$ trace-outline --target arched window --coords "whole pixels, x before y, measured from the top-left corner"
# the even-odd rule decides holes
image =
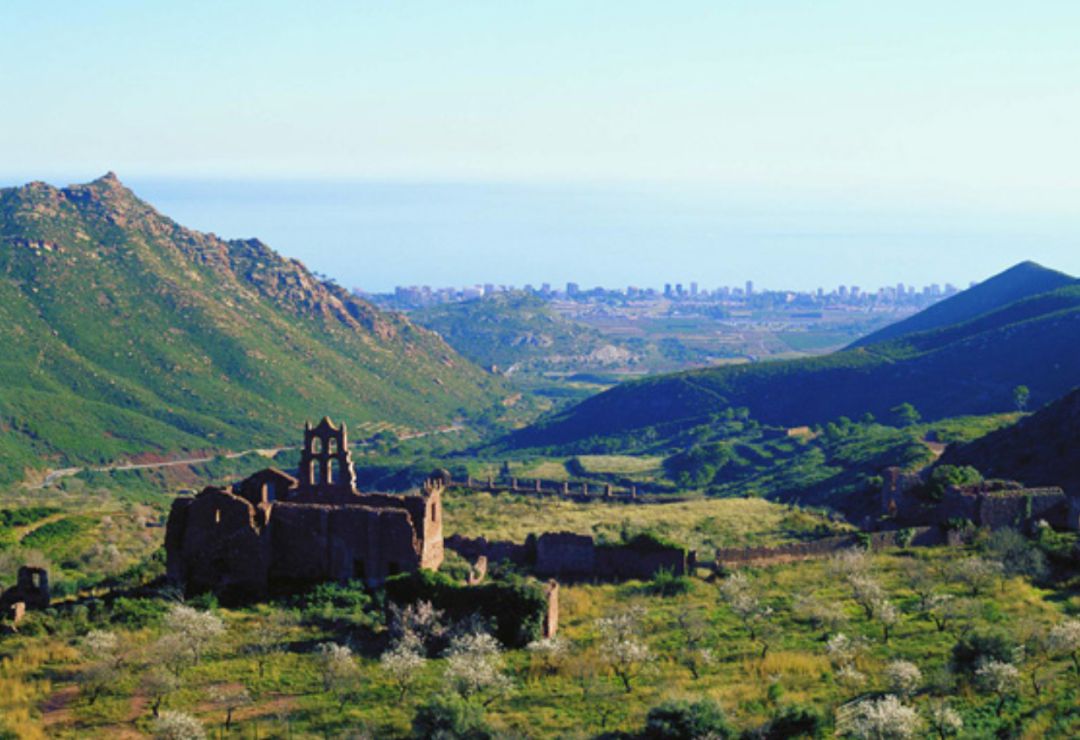
[[[322,452],[322,442],[321,438],[317,437],[313,437],[311,443],[311,452],[314,454],[318,454]]]
[[[316,460],[312,461],[311,474],[311,478],[310,485],[317,485],[323,482],[323,472],[321,462]]]
[[[337,453],[338,449],[338,442],[336,438],[330,438],[327,443],[327,451],[329,454],[333,454]]]
[[[328,464],[327,478],[326,482],[329,484],[333,484],[339,481],[340,477],[340,467],[339,462],[336,458],[330,460]]]

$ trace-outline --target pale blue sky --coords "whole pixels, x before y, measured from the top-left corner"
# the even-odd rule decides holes
[[[652,189],[667,199],[717,211],[743,208],[738,219],[805,234],[798,275],[833,270],[839,282],[874,280],[873,214],[890,234],[911,222],[910,237],[944,258],[939,268],[911,263],[907,280],[976,278],[1031,255],[1080,273],[1080,43],[1080,2],[796,0],[688,0],[683,2],[475,0],[353,2],[58,0],[46,3],[5,0],[0,5],[0,75],[5,103],[0,122],[0,183],[39,178],[65,183],[115,170],[126,180],[328,180],[614,186]],[[685,222],[670,214],[646,231],[662,235],[674,269],[718,269],[725,263],[710,244],[736,249],[738,232],[714,217],[710,231],[679,241]],[[421,253],[417,265],[381,265],[378,283],[429,282]],[[562,232],[545,279],[574,279],[555,269],[589,243]],[[421,199],[398,209],[401,229],[408,231],[428,204]],[[477,279],[522,282],[511,258],[502,278],[480,263]],[[318,264],[319,244],[276,244]],[[464,226],[475,235],[457,244],[467,254],[486,215],[480,208]],[[767,248],[747,277],[770,283]],[[215,228],[213,209],[189,213],[204,228]],[[270,221],[251,223],[242,233],[275,235]],[[452,223],[440,235],[440,250],[458,238]],[[839,232],[848,246],[842,250],[829,240]],[[852,241],[866,246],[851,260]],[[994,248],[973,248],[983,237]]]

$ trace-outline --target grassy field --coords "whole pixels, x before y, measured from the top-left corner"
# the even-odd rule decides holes
[[[714,699],[739,731],[754,728],[788,705],[813,705],[831,725],[834,710],[848,700],[886,691],[885,665],[899,658],[916,664],[924,676],[908,702],[922,710],[944,697],[963,718],[962,737],[1070,737],[1080,730],[1076,677],[1063,656],[1038,661],[1039,695],[1028,684],[1028,672],[1036,663],[1022,663],[1023,683],[1005,700],[1000,718],[995,712],[996,697],[942,674],[960,630],[993,628],[1016,634],[1061,622],[1063,611],[1080,611],[1080,597],[1039,589],[1016,577],[974,598],[964,622],[942,632],[918,613],[918,596],[910,587],[912,571],[923,568],[942,572],[969,553],[958,550],[891,551],[874,557],[871,570],[901,614],[886,643],[879,623],[868,619],[826,561],[804,562],[746,571],[763,602],[773,609],[767,657],[721,598],[717,584],[694,579],[686,592],[666,598],[646,595],[642,584],[564,586],[561,595],[561,636],[568,642],[568,654],[548,664],[524,649],[503,654],[508,689],[485,708],[487,720],[501,737],[591,737],[607,731],[639,731],[649,708],[666,699]],[[356,630],[299,623],[282,635],[283,650],[268,657],[262,677],[252,651],[261,620],[278,606],[216,611],[228,628],[200,664],[184,671],[182,687],[167,698],[165,708],[190,712],[219,737],[309,737],[366,731],[377,737],[405,737],[418,702],[445,690],[446,660],[431,659],[417,670],[417,681],[403,699]],[[150,707],[139,677],[149,668],[149,648],[161,630],[159,619],[150,617],[145,627],[126,629],[101,611],[96,618],[83,612],[66,620],[55,634],[47,634],[41,618],[22,635],[0,641],[0,717],[19,726],[20,737],[122,737],[150,729]],[[643,609],[640,637],[651,657],[633,670],[628,692],[606,663],[596,620],[633,607]],[[78,690],[77,675],[88,667],[78,637],[92,627],[121,632],[123,661],[118,678],[94,702]],[[355,687],[342,704],[323,686],[313,648],[321,640],[350,641],[357,653]],[[866,648],[853,663],[866,682],[846,684],[827,655],[823,638],[829,631],[864,639]],[[844,624],[829,629],[811,624],[797,604],[804,593],[840,607]],[[225,709],[209,699],[212,686],[245,687],[253,701],[235,711],[231,733],[224,732]],[[695,680],[686,664],[691,622],[698,621],[696,647],[710,651]],[[963,598],[967,590],[944,578],[938,590]]]
[[[575,458],[586,473],[604,475],[618,475],[646,479],[662,474],[661,466],[663,458],[659,456],[598,455],[580,455]]]
[[[452,489],[444,498],[445,516],[444,533],[522,542],[528,534],[557,531],[616,536],[623,531],[652,531],[685,546],[699,550],[699,556],[708,556],[714,548],[754,544],[769,545],[850,530],[846,526],[811,512],[759,499],[704,499],[658,504],[605,503],[600,501],[585,503],[527,496],[496,495]]]

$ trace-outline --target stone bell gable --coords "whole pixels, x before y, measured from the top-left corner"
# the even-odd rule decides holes
[[[269,467],[228,488],[208,487],[195,496],[176,498],[170,512],[166,533],[167,573],[170,580],[190,593],[211,591],[239,601],[325,581],[361,580],[370,585],[379,585],[389,576],[422,568],[437,569],[443,561],[442,510],[441,496],[448,476],[441,470],[432,475],[417,492],[403,495],[357,491],[345,425],[336,426],[326,417],[316,427],[306,424],[298,478]]]
[[[336,427],[328,417],[324,417],[316,426],[305,425],[303,446],[301,451],[298,486],[293,497],[295,501],[302,498],[307,500],[340,498],[356,493],[356,479],[348,443],[347,429],[345,424]]]

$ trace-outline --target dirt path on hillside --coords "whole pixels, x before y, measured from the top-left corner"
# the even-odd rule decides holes
[[[198,456],[143,463],[119,463],[98,467],[72,467],[49,470],[40,483],[25,486],[30,490],[42,490],[50,487],[64,478],[73,476],[85,471],[104,472],[142,470],[201,464],[210,462],[219,457],[234,459],[257,454],[271,459],[282,451],[299,449],[295,444],[268,448],[256,448],[235,452],[228,452],[216,455],[206,454]],[[404,434],[400,436],[400,440],[413,440],[435,435],[450,434],[462,431],[467,427],[460,424],[452,424],[427,431]],[[363,443],[357,443],[357,447],[367,446]]]
[[[51,523],[68,516],[69,512],[58,512],[24,526],[14,528],[14,533],[19,543],[28,535],[45,525]]]
[[[930,450],[934,457],[935,461],[943,455],[948,445],[944,443],[931,441],[924,439],[921,442]]]
[[[219,457],[223,457],[227,459],[235,459],[255,454],[270,458],[285,450],[296,449],[295,445],[269,448],[256,448],[235,452],[230,452],[219,455],[206,455],[145,463],[121,463],[99,467],[74,467],[51,470],[39,484],[28,486],[29,490],[41,490],[49,487],[63,478],[73,476],[85,471],[100,472],[107,472],[150,469],[199,464],[210,462]]]

